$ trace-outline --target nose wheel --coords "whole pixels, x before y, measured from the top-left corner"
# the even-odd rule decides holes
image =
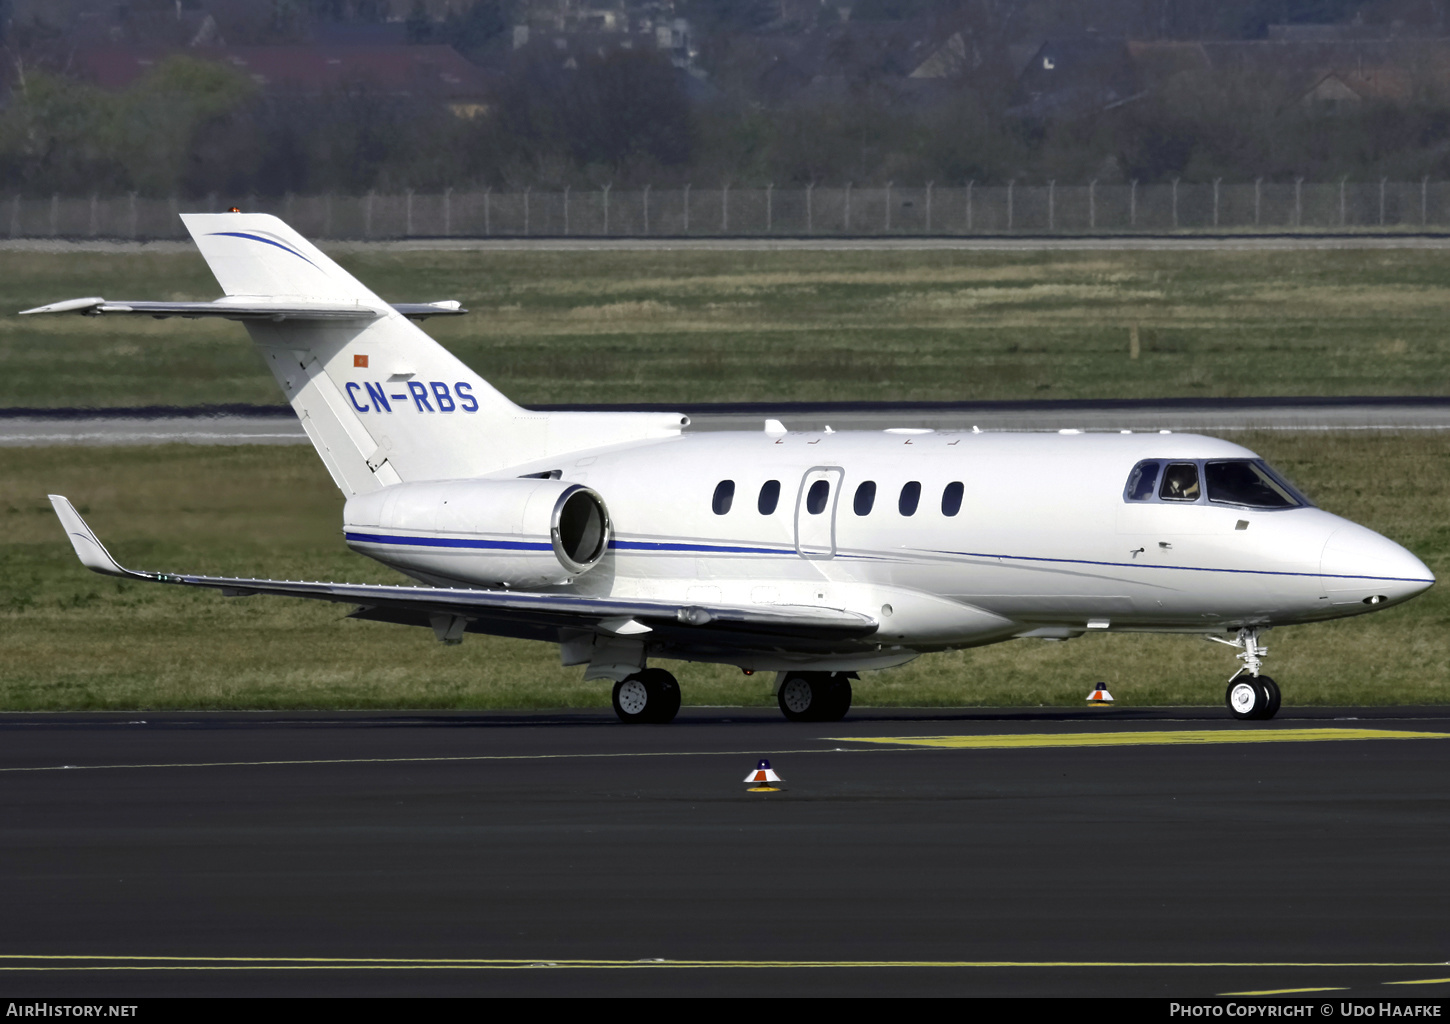
[[[1281,701],[1280,691],[1274,680],[1267,676],[1240,676],[1229,683],[1226,694],[1226,703],[1232,715],[1239,720],[1267,720],[1273,718],[1279,709]]]

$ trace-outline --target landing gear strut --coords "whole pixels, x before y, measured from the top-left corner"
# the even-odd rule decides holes
[[[809,672],[793,672],[786,675],[778,691],[778,701],[781,711],[788,720],[799,722],[824,722],[841,720],[851,707],[852,692],[849,677],[843,673]]]
[[[1268,720],[1275,716],[1281,705],[1280,689],[1270,676],[1260,674],[1263,659],[1268,656],[1265,646],[1259,642],[1262,628],[1241,628],[1233,641],[1212,637],[1207,638],[1243,651],[1236,656],[1244,663],[1230,679],[1225,698],[1230,713],[1236,718],[1243,720]]]
[[[613,689],[612,701],[615,712],[620,721],[626,724],[668,724],[677,715],[681,701],[680,687],[674,676],[662,669],[646,668],[616,683]]]

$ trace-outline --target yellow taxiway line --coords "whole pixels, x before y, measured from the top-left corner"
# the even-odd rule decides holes
[[[996,749],[1168,745],[1242,744],[1258,743],[1450,738],[1450,733],[1354,728],[1280,728],[1262,729],[1171,730],[1055,733],[871,737],[830,737],[833,741],[947,749]]]

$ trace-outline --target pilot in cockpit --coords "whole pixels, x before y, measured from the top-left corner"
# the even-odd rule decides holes
[[[1177,463],[1168,465],[1165,471],[1160,491],[1160,497],[1165,500],[1184,501],[1196,501],[1201,493],[1197,466],[1192,463]]]

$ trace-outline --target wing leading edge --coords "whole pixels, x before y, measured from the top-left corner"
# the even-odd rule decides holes
[[[709,632],[716,643],[726,638],[721,634],[792,637],[804,640],[858,640],[874,634],[879,624],[871,617],[847,610],[801,606],[753,606],[705,605],[637,599],[490,590],[235,578],[131,570],[119,565],[65,496],[48,496],[81,563],[96,573],[136,580],[213,588],[228,596],[263,594],[304,598],[359,605],[364,611],[359,617],[399,621],[427,620],[438,629],[438,617],[462,620],[458,627],[477,620],[510,621],[522,626],[594,629],[609,633],[648,633],[658,628],[677,636],[681,630]]]
[[[74,313],[92,316],[108,314],[146,315],[159,319],[171,317],[195,318],[216,317],[234,320],[304,320],[311,321],[376,319],[382,314],[379,310],[359,304],[322,303],[268,299],[257,301],[219,300],[210,302],[172,301],[107,300],[100,297],[87,297],[58,302],[21,311],[19,315]],[[420,320],[436,316],[466,315],[467,311],[455,299],[432,303],[393,303],[391,308],[410,319]]]

